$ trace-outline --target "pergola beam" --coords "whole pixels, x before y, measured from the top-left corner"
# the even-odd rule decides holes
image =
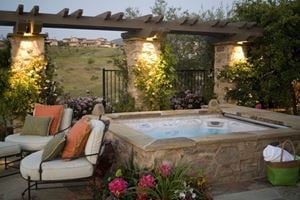
[[[224,37],[231,37],[237,35],[245,35],[255,37],[262,36],[262,29],[254,26],[257,24],[248,22],[246,24],[236,23],[230,23],[226,21],[199,22],[197,18],[190,18],[186,17],[178,20],[168,21],[169,22],[163,21],[164,16],[157,16],[147,15],[133,19],[123,19],[124,13],[116,13],[112,15],[110,11],[101,14],[96,16],[82,16],[83,10],[79,9],[69,15],[68,14],[69,10],[66,8],[56,14],[40,13],[38,11],[38,6],[36,6],[29,12],[23,12],[23,5],[19,5],[17,11],[0,11],[0,25],[15,26],[20,21],[25,21],[32,24],[39,22],[43,27],[52,28],[67,28],[80,29],[101,30],[105,30],[128,31],[132,33],[140,35],[146,35],[149,33],[160,33],[164,31],[168,33],[172,33],[200,35],[204,35],[223,38]]]

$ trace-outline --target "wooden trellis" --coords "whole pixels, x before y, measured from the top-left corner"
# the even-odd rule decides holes
[[[44,13],[39,13],[39,6],[35,6],[28,12],[24,12],[24,5],[19,5],[15,11],[0,11],[0,25],[10,26],[14,26],[14,33],[20,34],[27,33],[38,34],[42,31],[42,27],[53,28],[62,28],[81,29],[100,30],[127,31],[121,35],[124,39],[132,37],[137,37],[144,38],[153,36],[157,34],[164,34],[168,33],[202,35],[215,37],[221,41],[235,41],[248,40],[262,35],[262,29],[257,27],[255,22],[243,22],[231,23],[227,21],[218,20],[207,22],[202,22],[196,18],[189,18],[187,17],[171,21],[164,21],[164,17],[162,16],[145,15],[134,19],[125,19],[123,12],[113,14],[109,11],[100,14],[95,16],[84,16],[81,8],[69,14],[69,9],[65,8],[56,14]]]

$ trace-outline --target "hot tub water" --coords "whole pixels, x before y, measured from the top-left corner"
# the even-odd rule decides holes
[[[181,137],[185,137],[190,138],[199,137],[211,135],[215,135],[231,133],[238,132],[244,132],[259,131],[269,129],[270,127],[255,124],[235,119],[225,117],[221,116],[211,116],[207,115],[203,116],[199,115],[193,116],[185,116],[167,117],[155,118],[133,119],[119,120],[119,122],[137,131],[142,132],[147,135],[155,139],[160,139]]]

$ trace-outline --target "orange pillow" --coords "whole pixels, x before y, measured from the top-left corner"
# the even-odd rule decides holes
[[[43,116],[52,117],[53,119],[50,128],[50,135],[53,135],[58,132],[62,116],[64,110],[64,106],[62,105],[49,105],[35,104],[34,112],[34,116]]]
[[[69,159],[72,157],[76,157],[80,156],[83,152],[89,136],[91,129],[91,127],[89,123],[89,120],[85,118],[83,118],[78,121],[75,124],[70,130],[67,135],[66,145],[65,146],[62,155],[62,159]]]

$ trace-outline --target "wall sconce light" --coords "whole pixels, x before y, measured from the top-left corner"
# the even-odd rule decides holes
[[[249,41],[238,41],[237,44],[241,45],[248,42]]]
[[[149,41],[153,41],[157,39],[158,38],[156,34],[155,35],[151,37],[147,37],[146,40]]]

